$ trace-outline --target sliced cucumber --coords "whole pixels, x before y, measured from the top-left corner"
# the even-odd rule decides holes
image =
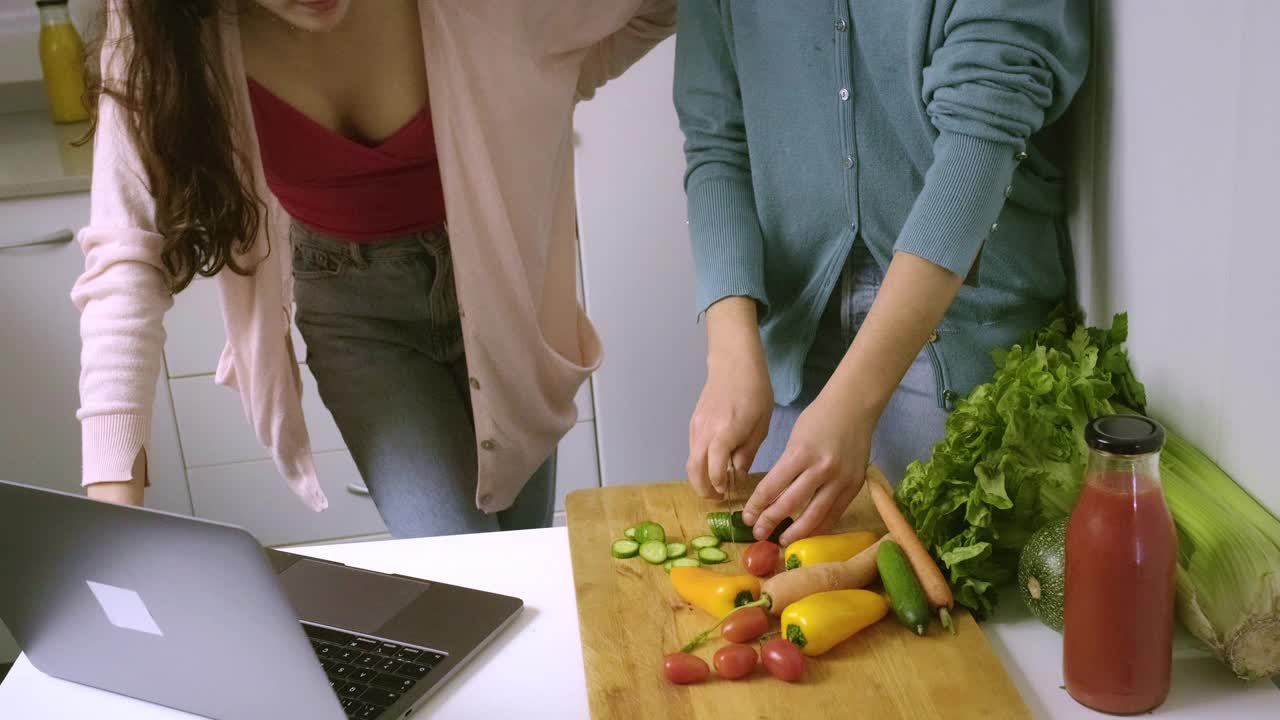
[[[621,539],[614,542],[611,547],[611,553],[614,558],[621,559],[625,559],[634,557],[639,553],[640,545],[632,540],[626,539]]]
[[[638,525],[635,540],[641,543],[652,542],[659,542],[665,545],[666,539],[665,529],[657,522],[647,521]]]
[[[635,539],[637,532],[637,526],[632,526],[627,528],[624,532],[624,536],[628,539]]]
[[[697,559],[684,557],[686,558],[679,558],[669,561],[673,567],[697,567],[702,564]]]
[[[657,541],[649,541],[640,545],[638,551],[639,556],[646,561],[652,564],[659,565],[663,564],[667,558],[666,547],[664,543]]]
[[[697,555],[699,561],[704,564],[719,564],[727,561],[728,555],[722,549],[708,547],[699,549]],[[643,554],[643,547],[641,551]]]
[[[666,573],[670,574],[675,561],[673,559],[669,559],[663,563],[662,567]]]
[[[681,558],[687,555],[687,547],[684,543],[674,542],[666,545],[667,556],[669,559]]]
[[[695,550],[700,550],[704,548],[715,548],[720,545],[720,541],[718,538],[708,535],[693,538],[691,542],[692,545]]]

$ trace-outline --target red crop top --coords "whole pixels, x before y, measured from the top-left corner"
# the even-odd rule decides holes
[[[325,128],[251,79],[248,87],[267,184],[293,219],[325,233],[358,242],[371,242],[405,235],[437,226],[445,221],[445,205],[429,107],[425,107],[402,128],[376,146],[368,146]]]

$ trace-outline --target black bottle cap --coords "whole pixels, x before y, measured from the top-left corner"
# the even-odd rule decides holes
[[[1162,450],[1165,437],[1165,430],[1159,423],[1149,417],[1134,415],[1112,415],[1097,418],[1090,422],[1086,428],[1085,439],[1090,448],[1115,455],[1144,455]]]

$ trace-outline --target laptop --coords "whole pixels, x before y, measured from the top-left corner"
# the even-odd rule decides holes
[[[386,720],[408,716],[517,616],[524,603],[516,598],[397,575],[378,573],[264,548],[243,528],[157,511],[102,503],[77,495],[0,481],[0,616],[34,666],[47,675],[218,720],[341,720],[349,718]]]

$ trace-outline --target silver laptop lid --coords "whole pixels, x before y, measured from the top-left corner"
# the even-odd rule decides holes
[[[241,720],[293,718],[346,718],[259,543],[242,529],[156,511],[98,503],[83,497],[0,481],[0,615],[34,666],[49,675],[211,718]]]

